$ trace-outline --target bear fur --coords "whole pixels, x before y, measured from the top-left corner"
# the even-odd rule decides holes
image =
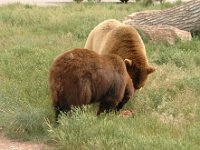
[[[50,69],[49,78],[49,83],[53,105],[55,112],[56,122],[61,111],[66,112],[70,110],[72,106],[81,106],[86,104],[90,104],[95,102],[99,102],[99,109],[97,115],[105,111],[107,112],[113,109],[120,110],[123,106],[129,99],[134,93],[134,87],[131,79],[126,69],[126,66],[123,60],[119,56],[112,54],[104,55],[100,55],[91,50],[83,49],[73,49],[75,50],[68,51],[61,54],[55,58],[52,65]]]
[[[90,33],[88,37],[85,45],[84,48],[95,51],[100,54],[117,54],[129,64],[127,67],[128,72],[132,79],[134,84],[135,89],[139,89],[139,88],[143,87],[149,74],[155,71],[155,68],[149,65],[144,44],[141,38],[136,29],[129,25],[126,25],[114,19],[110,19],[103,22],[96,26]]]

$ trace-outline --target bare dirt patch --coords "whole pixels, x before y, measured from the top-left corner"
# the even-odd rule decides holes
[[[50,150],[54,149],[49,146],[45,144],[41,143],[36,143],[24,142],[13,140],[8,138],[2,133],[0,133],[0,150]]]

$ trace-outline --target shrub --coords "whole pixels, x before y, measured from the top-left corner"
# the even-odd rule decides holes
[[[130,0],[119,0],[123,3],[126,3]]]
[[[72,0],[77,3],[80,3],[84,0]]]

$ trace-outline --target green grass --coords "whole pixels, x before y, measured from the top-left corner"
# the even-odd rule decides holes
[[[172,7],[172,5],[151,6],[145,7],[141,4],[136,5],[131,3],[126,5],[116,4],[79,4],[71,3],[61,7],[41,7],[25,5],[13,5],[0,7],[0,126],[9,137],[16,138],[23,140],[38,141],[53,144],[56,149],[107,149],[160,149],[178,149],[193,150],[200,149],[200,76],[200,39],[194,37],[192,41],[183,43],[179,42],[172,46],[164,44],[154,44],[145,43],[149,60],[158,69],[149,78],[145,86],[141,91],[137,91],[132,99],[126,104],[124,109],[134,109],[136,112],[135,116],[124,118],[118,114],[105,114],[100,117],[96,117],[96,108],[92,106],[84,107],[83,110],[76,109],[69,115],[61,117],[59,127],[54,127],[54,116],[51,104],[48,87],[48,71],[54,57],[65,50],[69,50],[76,47],[83,47],[89,32],[99,23],[104,20],[112,18],[123,20],[125,16],[140,10],[151,9],[162,9]]]
[[[174,119],[173,122],[168,123],[164,123],[157,119],[157,115],[136,115],[135,117],[123,118],[114,114],[104,115],[97,119],[91,112],[86,110],[82,111],[79,109],[75,110],[72,116],[65,116],[61,119],[59,127],[55,129],[50,126],[49,129],[49,134],[52,139],[57,143],[59,143],[58,148],[63,149],[95,149],[99,150],[106,149],[136,149],[140,150],[159,149],[198,149],[199,147],[198,135],[199,131],[198,130],[199,126],[188,128],[183,125]],[[192,140],[189,138],[193,138]]]

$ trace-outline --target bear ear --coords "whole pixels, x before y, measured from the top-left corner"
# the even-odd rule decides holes
[[[150,67],[147,68],[147,72],[148,74],[153,73],[156,69],[155,68],[150,66]]]
[[[128,59],[124,59],[124,61],[127,67],[128,65],[129,67],[132,66],[132,60]]]

